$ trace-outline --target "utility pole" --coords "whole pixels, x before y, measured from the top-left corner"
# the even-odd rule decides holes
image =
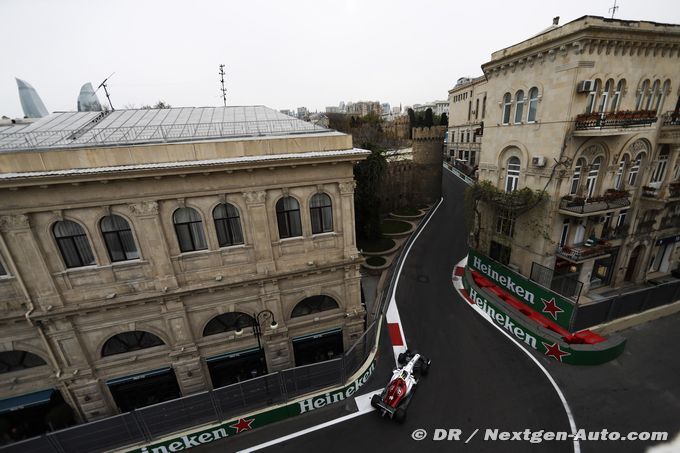
[[[614,6],[608,9],[610,10],[607,11],[611,12],[611,18],[613,19],[615,14],[619,8],[619,6],[617,6],[617,0],[614,0]]]
[[[226,92],[224,76],[225,76],[225,72],[224,70],[225,66],[224,64],[220,64],[219,69],[220,69],[219,73],[221,77],[220,79],[221,85],[221,89],[223,100],[224,107],[226,107]]]

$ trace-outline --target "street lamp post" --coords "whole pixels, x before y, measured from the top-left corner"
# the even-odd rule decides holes
[[[261,338],[264,328],[266,328],[266,323],[263,329],[263,323],[270,320],[269,324],[269,328],[273,330],[277,328],[278,324],[275,319],[272,311],[268,309],[265,309],[256,314],[253,318],[253,331],[257,339],[258,343],[258,348],[262,350]]]

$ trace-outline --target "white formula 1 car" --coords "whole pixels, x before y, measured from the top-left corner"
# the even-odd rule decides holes
[[[394,370],[391,380],[382,392],[373,396],[371,400],[371,405],[379,411],[382,416],[388,415],[390,419],[394,419],[400,423],[405,420],[406,410],[413,396],[416,386],[421,375],[427,375],[429,370],[431,361],[419,354],[408,350],[404,353],[399,354],[397,362],[400,368]]]

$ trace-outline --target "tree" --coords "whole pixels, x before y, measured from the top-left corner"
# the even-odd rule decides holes
[[[423,124],[424,127],[432,127],[434,124],[433,113],[431,108],[427,108],[425,112]]]
[[[439,123],[441,125],[448,126],[448,117],[446,113],[442,113]]]
[[[381,238],[380,223],[380,200],[379,195],[383,174],[387,166],[387,163],[384,151],[369,143],[365,143],[361,146],[372,151],[371,153],[365,160],[361,161],[354,166],[354,177],[356,181],[355,197],[356,230],[359,237],[370,240]]]
[[[152,106],[148,105],[145,105],[140,108],[142,109],[168,109],[173,107],[169,104],[165,103],[165,101],[159,100],[157,103]]]

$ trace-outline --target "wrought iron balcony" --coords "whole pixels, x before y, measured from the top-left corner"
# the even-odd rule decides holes
[[[655,111],[649,110],[641,110],[637,111],[628,111],[610,112],[594,113],[577,115],[575,122],[575,130],[612,129],[646,126],[653,124],[657,121],[657,115]]]
[[[602,196],[588,198],[569,195],[562,197],[560,203],[559,210],[564,214],[580,216],[584,216],[616,210],[630,206],[629,192],[625,191],[619,191],[610,189]]]
[[[662,117],[662,126],[680,126],[680,112],[679,112],[670,111],[665,113]]]
[[[590,245],[585,245],[591,242],[589,241],[569,246],[558,246],[556,252],[559,257],[576,264],[584,262],[593,259],[602,257],[610,254],[612,247],[607,241],[600,240]]]
[[[680,182],[673,182],[665,186],[658,188],[649,186],[642,186],[641,200],[646,202],[659,204],[660,206],[672,201],[676,201],[680,196]]]

